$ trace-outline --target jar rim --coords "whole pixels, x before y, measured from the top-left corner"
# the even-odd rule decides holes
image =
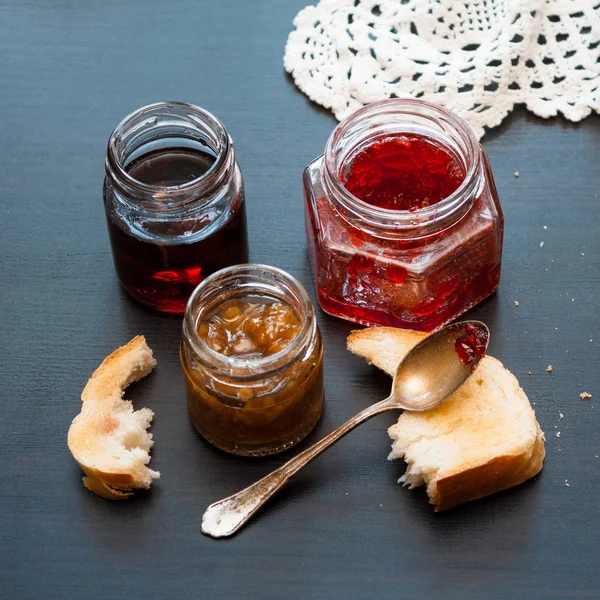
[[[135,192],[150,196],[160,195],[162,207],[168,208],[174,204],[181,204],[179,198],[183,196],[187,198],[190,193],[199,192],[207,193],[214,188],[221,173],[226,165],[228,157],[234,147],[222,122],[210,112],[193,104],[177,101],[154,103],[141,107],[123,118],[110,134],[107,146],[106,172],[128,192]],[[183,115],[177,115],[175,111],[182,111],[191,124],[199,124],[207,128],[214,136],[216,141],[215,160],[208,170],[200,176],[182,184],[167,186],[147,184],[132,176],[125,168],[124,160],[130,153],[120,156],[118,145],[124,134],[156,125],[158,116],[168,114],[183,121]]]
[[[185,341],[189,342],[196,356],[206,365],[225,370],[230,375],[241,378],[263,377],[285,367],[299,355],[315,336],[317,329],[316,315],[312,303],[304,286],[286,271],[269,265],[253,263],[225,267],[210,275],[197,286],[188,300],[183,321],[183,336]],[[255,282],[247,288],[254,295],[258,295],[257,290],[261,289],[260,277],[265,278],[273,287],[269,289],[264,283],[261,288],[277,297],[276,292],[283,294],[291,293],[299,305],[298,315],[302,322],[302,326],[298,334],[281,350],[271,355],[263,357],[247,358],[224,355],[211,348],[199,335],[197,326],[201,311],[208,314],[218,304],[230,298],[231,294],[240,293],[239,278],[255,278]],[[218,286],[221,291],[217,296],[200,305],[203,294],[210,292],[211,286]]]
[[[338,124],[327,140],[324,153],[324,183],[333,191],[335,198],[343,207],[357,218],[377,227],[388,227],[397,231],[408,230],[414,231],[416,227],[437,222],[441,224],[458,211],[472,198],[479,185],[480,161],[481,154],[479,141],[466,121],[451,111],[437,104],[423,100],[410,98],[394,98],[368,104],[355,112]],[[351,193],[339,179],[340,166],[336,160],[336,150],[344,137],[369,117],[393,116],[406,115],[425,119],[439,127],[445,125],[453,129],[464,144],[466,173],[459,187],[451,194],[436,204],[412,210],[403,209],[395,210],[377,207],[366,202]]]

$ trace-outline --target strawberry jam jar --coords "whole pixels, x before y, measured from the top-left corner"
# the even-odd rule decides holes
[[[453,113],[432,103],[410,99],[393,99],[365,106],[339,124],[328,140],[324,154],[308,165],[304,173],[306,233],[319,304],[326,313],[366,325],[387,325],[422,331],[434,330],[451,321],[494,292],[499,284],[503,238],[503,216],[486,153],[467,124]]]
[[[170,102],[146,106],[126,117],[111,134],[107,150],[104,201],[108,228],[115,268],[120,282],[128,293],[143,304],[163,312],[183,313],[188,299],[195,287],[209,275],[227,266],[248,262],[248,246],[244,190],[242,178],[231,139],[220,121],[202,108],[179,102]]]

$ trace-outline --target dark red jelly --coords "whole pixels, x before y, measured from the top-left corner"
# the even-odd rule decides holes
[[[347,190],[363,201],[376,207],[391,210],[408,210],[412,211],[436,204],[456,191],[464,179],[465,171],[459,160],[447,149],[438,144],[433,140],[418,134],[410,133],[375,141],[362,149],[352,158],[342,175],[342,180]]]
[[[207,276],[227,266],[248,262],[248,245],[244,197],[242,190],[226,209],[227,213],[204,229],[201,216],[196,223],[184,218],[152,224],[151,232],[146,233],[146,227],[136,228],[129,223],[118,217],[118,212],[107,210],[108,227],[116,271],[123,288],[139,301],[161,311],[171,313],[183,313],[188,299],[195,287]],[[208,152],[193,148],[167,148],[143,155],[126,166],[126,170],[136,181],[155,186],[179,186],[193,181],[206,174],[215,163],[215,156]],[[194,208],[201,211],[201,204]]]

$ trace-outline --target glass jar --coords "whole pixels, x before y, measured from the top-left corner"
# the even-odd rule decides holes
[[[205,277],[224,267],[249,261],[243,181],[231,140],[220,121],[203,109],[179,101],[145,106],[127,117],[113,130],[108,143],[104,189],[104,202],[115,268],[123,288],[139,302],[164,312],[182,313],[193,290]]]
[[[184,318],[183,333],[180,355],[187,387],[187,404],[191,422],[203,437],[218,448],[234,454],[250,456],[260,456],[282,451],[301,441],[315,426],[322,412],[324,395],[322,361],[323,345],[314,310],[306,291],[301,284],[288,274],[273,267],[251,264],[227,268],[211,276],[198,286],[189,300]],[[283,349],[269,356],[253,357],[227,356],[214,350],[199,333],[199,328],[219,307],[235,298],[281,302],[292,309],[300,324],[298,333]]]
[[[324,154],[311,163],[304,172],[306,232],[309,251],[319,302],[325,312],[365,325],[377,324],[427,331],[436,329],[451,321],[494,292],[499,284],[503,235],[503,216],[486,153],[467,124],[451,112],[434,104],[414,99],[393,99],[365,106],[339,124],[328,139]],[[465,177],[455,191],[437,203],[408,210],[391,210],[374,206],[354,196],[343,184],[349,167],[360,152],[378,140],[386,140],[405,135],[417,136],[444,150],[460,168]]]

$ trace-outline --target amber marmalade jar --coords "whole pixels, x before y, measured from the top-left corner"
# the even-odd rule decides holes
[[[259,456],[280,452],[299,442],[312,430],[322,414],[323,400],[322,339],[312,304],[303,286],[287,273],[273,267],[249,264],[225,269],[206,279],[192,294],[186,309],[180,355],[187,387],[187,404],[191,421],[200,434],[211,443],[222,450],[238,455]],[[250,357],[223,354],[214,350],[198,332],[204,322],[221,307],[235,299],[250,300],[256,302],[278,302],[293,311],[299,325],[297,334],[283,349],[268,356]]]
[[[163,312],[183,313],[188,299],[195,287],[208,275],[226,266],[248,262],[248,247],[243,183],[231,140],[220,121],[203,109],[179,101],[146,106],[126,117],[113,131],[108,142],[104,199],[108,228],[117,275],[124,289],[138,301]]]
[[[320,305],[327,313],[366,325],[375,324],[429,331],[443,326],[494,292],[499,284],[503,235],[503,216],[486,153],[467,124],[451,112],[432,103],[410,99],[395,99],[367,105],[338,125],[327,142],[324,154],[306,167],[304,175],[307,241]],[[388,176],[386,182],[406,187],[373,202],[371,195],[383,181]],[[353,180],[352,168],[363,178],[356,187],[365,198],[360,199],[347,189]],[[423,185],[428,186],[419,202],[408,203],[403,193],[420,193]],[[455,177],[455,189],[444,197],[443,177]],[[394,152],[385,155],[384,149],[393,147],[408,149],[405,159]],[[435,170],[424,172],[430,160],[435,159]],[[443,195],[431,200],[430,188]],[[406,171],[392,172],[399,165]]]

